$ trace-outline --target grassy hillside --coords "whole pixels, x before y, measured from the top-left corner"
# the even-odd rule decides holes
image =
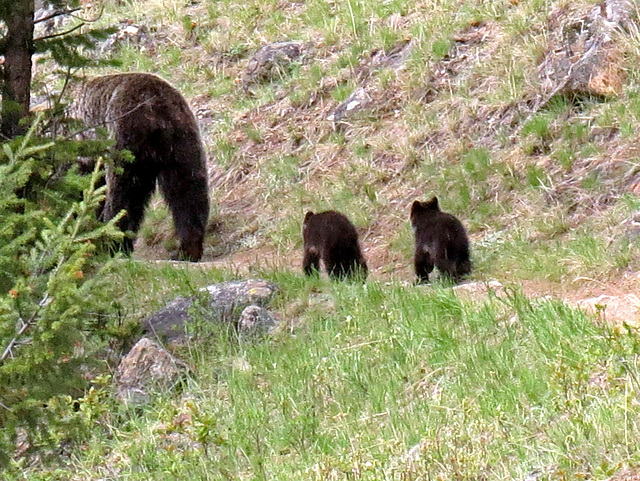
[[[213,282],[252,275],[274,280],[283,287],[275,309],[287,326],[272,339],[249,343],[226,332],[213,332],[178,352],[193,370],[181,390],[164,394],[144,409],[124,408],[111,399],[108,384],[83,403],[92,420],[83,443],[65,446],[53,467],[19,464],[14,479],[44,480],[379,479],[427,480],[470,479],[606,479],[623,466],[640,463],[639,346],[636,327],[605,324],[569,307],[563,300],[605,293],[638,293],[640,183],[637,122],[640,115],[640,37],[635,27],[618,39],[626,78],[620,95],[605,97],[554,96],[536,110],[530,102],[541,97],[537,68],[552,36],[553,19],[596,2],[418,0],[277,1],[267,0],[129,0],[106,3],[99,24],[114,25],[124,21],[144,28],[145,35],[105,53],[123,62],[119,70],[159,73],[182,91],[198,116],[210,160],[213,211],[203,266],[180,266],[146,261],[165,258],[172,243],[169,213],[158,198],[148,215],[134,259],[117,264],[111,296],[118,301],[118,320],[137,321],[172,298]],[[412,286],[412,234],[408,219],[411,202],[434,195],[467,226],[472,240],[475,280],[497,279],[507,287],[504,292],[470,300],[444,285]],[[372,274],[363,286],[302,277],[300,228],[305,211],[331,208],[346,213],[358,227]],[[242,77],[252,54],[263,44],[285,40],[304,41],[305,56],[270,82],[243,86]],[[329,114],[360,86],[367,89],[369,106],[337,128]],[[394,50],[408,53],[405,62],[380,65],[379,60]]]
[[[592,3],[530,2],[368,2],[198,2],[194,4],[151,0],[109,4],[101,21],[111,25],[125,18],[148,29],[148,47],[124,46],[113,54],[123,62],[121,70],[155,71],[179,86],[199,114],[210,157],[216,228],[210,237],[209,258],[249,248],[282,268],[297,268],[302,217],[307,209],[337,208],[351,217],[362,231],[368,256],[378,279],[410,279],[411,235],[407,220],[411,201],[437,194],[443,207],[462,218],[473,236],[477,276],[521,281],[547,279],[564,284],[577,278],[617,279],[625,269],[639,265],[630,241],[636,234],[629,221],[640,205],[632,191],[639,179],[636,152],[636,136],[638,77],[636,31],[620,37],[627,75],[622,96],[607,99],[554,97],[538,112],[527,112],[526,102],[540,93],[537,67],[549,43],[549,17]],[[284,40],[304,41],[308,53],[275,81],[243,89],[240,80],[251,56],[262,44]],[[366,87],[372,102],[338,131],[327,117],[358,87]],[[410,40],[410,55],[401,68],[376,68],[375,57]],[[156,223],[144,236],[148,243],[161,242]]]

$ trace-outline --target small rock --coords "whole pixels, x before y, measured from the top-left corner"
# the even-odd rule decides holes
[[[247,306],[242,312],[238,324],[238,329],[241,334],[251,337],[258,337],[267,334],[273,330],[276,325],[276,321],[268,310],[256,305]]]
[[[371,66],[376,69],[383,68],[390,68],[394,70],[399,70],[403,69],[414,48],[414,43],[410,38],[405,38],[388,51],[380,50],[373,52],[371,56]]]
[[[263,46],[256,52],[249,62],[242,79],[243,86],[247,89],[248,85],[266,82],[276,79],[287,73],[292,62],[299,60],[304,59],[306,51],[305,43],[299,42],[288,41],[286,42],[279,42]]]
[[[422,441],[415,445],[406,453],[405,458],[407,464],[413,465],[419,462],[423,456],[424,452],[427,447],[427,442]]]
[[[247,372],[245,373],[251,372],[252,368],[251,364],[245,359],[243,358],[237,358],[233,360],[232,364],[232,368],[235,370],[242,372]]]
[[[537,470],[537,469],[533,471],[526,476],[523,481],[535,481],[537,480],[539,476],[543,474],[541,470]]]
[[[329,115],[327,119],[334,122],[334,126],[337,126],[344,120],[354,116],[358,112],[366,108],[370,104],[372,100],[366,89],[362,87],[358,87],[352,94]]]
[[[154,392],[165,391],[174,386],[187,371],[186,365],[177,359],[153,341],[147,338],[142,338],[121,361],[116,373],[117,396],[123,403],[138,405],[149,402],[151,396]]]

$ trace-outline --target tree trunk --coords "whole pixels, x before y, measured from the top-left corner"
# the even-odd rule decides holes
[[[19,125],[19,121],[29,114],[30,100],[30,89],[32,70],[32,65],[34,22],[34,0],[13,0],[13,5],[9,6],[5,19],[7,31],[5,42],[4,80],[2,88],[2,122],[1,131],[3,136],[10,138],[24,132],[24,127]]]

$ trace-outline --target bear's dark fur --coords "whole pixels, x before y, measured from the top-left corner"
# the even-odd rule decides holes
[[[200,260],[203,253],[203,241],[209,213],[209,198],[207,181],[206,158],[197,122],[184,97],[167,82],[154,75],[142,73],[129,73],[101,76],[88,81],[81,89],[78,103],[74,108],[76,115],[89,126],[105,126],[116,141],[116,150],[129,150],[135,158],[132,162],[118,162],[118,166],[106,166],[107,197],[100,215],[107,222],[124,209],[126,214],[119,223],[121,230],[137,233],[143,218],[145,209],[158,183],[163,196],[171,211],[177,235],[180,241],[179,258],[192,261]],[[132,252],[134,239],[128,236],[119,248],[127,252]]]
[[[414,261],[415,271],[419,282],[428,282],[428,277],[436,265],[441,273],[449,275],[456,282],[471,271],[469,240],[465,229],[460,221],[452,215],[441,211],[439,207],[437,198],[433,197],[429,202],[414,201],[410,217],[415,236],[415,250]]]
[[[368,271],[367,265],[359,244],[357,230],[345,215],[335,211],[327,211],[320,213],[314,213],[310,211],[305,214],[302,231],[304,244],[304,252],[303,267],[305,274],[310,275],[320,270],[321,259],[329,276],[336,279],[358,276],[366,278]]]

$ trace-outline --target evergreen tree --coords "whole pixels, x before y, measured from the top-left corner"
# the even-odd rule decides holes
[[[48,31],[39,38],[34,38],[34,25],[67,15],[79,6],[79,0],[38,0],[48,11],[34,19],[34,0],[0,0],[0,54],[5,55],[2,70],[2,113],[0,161],[0,470],[10,467],[18,445],[23,454],[58,444],[64,439],[73,439],[86,418],[84,411],[75,409],[88,386],[83,374],[90,364],[87,358],[92,356],[105,336],[103,326],[97,326],[95,314],[110,309],[100,298],[104,281],[103,269],[108,257],[100,252],[99,245],[122,236],[115,226],[118,217],[102,226],[94,215],[104,198],[99,165],[91,176],[81,176],[74,165],[81,156],[96,158],[96,153],[107,151],[104,142],[73,139],[72,135],[57,139],[52,124],[61,120],[59,106],[33,121],[29,114],[32,79],[32,58],[35,53],[49,54],[59,67],[58,72],[66,78],[76,69],[100,63],[82,56],[83,47],[91,48],[95,40],[107,36],[108,30],[81,31],[81,19],[59,31]]]
[[[24,133],[26,123],[21,120],[29,116],[32,75],[32,58],[35,53],[49,53],[59,66],[67,69],[67,73],[74,69],[104,63],[87,58],[78,52],[78,47],[92,48],[96,39],[105,38],[113,29],[81,29],[86,23],[74,15],[75,24],[58,31],[53,31],[38,38],[34,38],[34,28],[36,24],[54,21],[57,18],[69,15],[79,10],[79,0],[0,0],[0,55],[5,56],[2,72],[2,120],[0,132],[5,139],[10,139],[17,135]],[[41,10],[46,7],[48,12],[35,19],[36,4]]]

